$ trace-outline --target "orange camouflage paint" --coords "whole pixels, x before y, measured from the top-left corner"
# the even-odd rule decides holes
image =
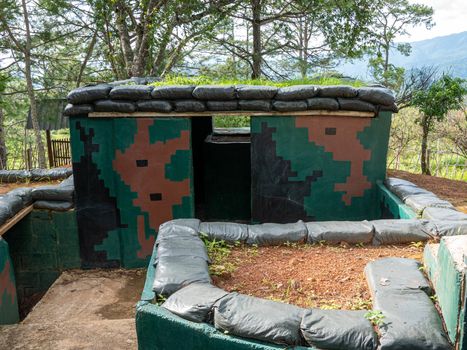
[[[333,160],[340,161],[350,161],[350,174],[347,178],[345,183],[339,183],[335,184],[334,191],[344,191],[342,199],[346,205],[351,205],[351,201],[353,197],[359,197],[363,196],[365,190],[371,188],[371,184],[363,173],[363,163],[371,159],[371,150],[365,149],[358,138],[358,133],[364,130],[372,121],[368,118],[356,118],[334,117],[318,118],[320,117],[296,117],[296,127],[308,129],[308,138],[310,142],[314,142],[316,145],[323,146],[326,152],[331,152],[333,156]]]
[[[16,289],[14,284],[10,277],[11,271],[11,267],[10,262],[11,261],[7,260],[3,270],[0,273],[0,303],[1,303],[3,295],[6,293],[10,296],[12,304],[16,303],[15,302],[16,294]]]
[[[190,132],[186,130],[180,132],[180,137],[168,140],[164,142],[160,141],[150,144],[149,128],[154,124],[157,128],[157,120],[149,119],[138,119],[137,124],[137,131],[133,144],[124,151],[117,150],[113,167],[119,174],[124,183],[130,187],[132,192],[136,193],[137,197],[133,200],[133,204],[139,207],[149,215],[149,226],[157,231],[160,224],[169,220],[173,219],[172,207],[182,203],[182,198],[190,195],[190,179],[185,179],[181,181],[174,181],[166,178],[165,169],[167,164],[170,164],[172,156],[179,150],[190,150]],[[139,216],[137,220],[138,229],[138,239],[142,249],[137,253],[139,258],[150,255],[154,241],[153,237],[146,239],[145,234],[144,216]]]

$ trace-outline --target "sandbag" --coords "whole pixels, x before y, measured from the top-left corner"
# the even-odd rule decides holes
[[[171,111],[172,110],[172,106],[168,101],[160,100],[150,100],[144,101],[137,101],[136,106],[137,110],[147,112],[161,112],[166,113]]]
[[[2,183],[6,183],[23,182],[28,180],[31,179],[31,172],[26,170],[0,170],[0,182]]]
[[[204,222],[200,224],[199,229],[200,233],[205,233],[210,240],[223,240],[227,242],[245,242],[248,237],[248,226],[244,224],[231,223],[225,222]]]
[[[209,275],[208,264],[205,259],[197,257],[181,256],[176,257],[162,257],[158,259],[155,271],[155,277],[153,285],[153,291],[159,294],[167,296],[172,294],[187,285],[195,282],[206,283],[212,282]]]
[[[119,100],[99,100],[94,103],[95,109],[98,112],[111,112],[130,113],[134,112],[136,109],[136,107],[134,103],[129,101]]]
[[[300,330],[300,324],[304,310],[296,306],[249,296],[236,293],[231,293],[215,303],[214,308],[214,326],[219,329],[232,335],[285,345],[302,345]]]
[[[352,98],[357,96],[358,94],[358,90],[350,86],[342,85],[337,85],[333,86],[329,85],[331,86],[321,86],[319,92],[319,96],[322,97],[344,98]]]
[[[384,179],[384,183],[392,192],[392,188],[396,186],[404,185],[409,186],[416,186],[415,184],[409,181],[402,179],[391,177]]]
[[[258,100],[273,99],[277,93],[278,88],[274,86],[246,85],[236,85],[237,94],[238,98],[246,100]]]
[[[216,302],[228,294],[229,293],[208,283],[193,283],[172,294],[161,306],[173,313],[187,320],[200,323],[203,322],[211,323],[213,319],[213,307]]]
[[[299,100],[305,100],[312,97],[316,96],[318,93],[318,87],[311,85],[295,85],[293,86],[281,87],[277,92],[275,99],[284,101]]]
[[[329,310],[313,309],[305,312],[300,327],[302,335],[308,344],[322,349],[337,350],[373,350],[377,348],[378,342],[377,336],[371,323],[364,317],[365,311]]]
[[[5,223],[9,219],[19,212],[23,207],[23,201],[21,197],[17,195],[8,193],[4,195],[0,195],[0,225]]]
[[[385,258],[369,263],[365,268],[365,273],[373,299],[373,308],[382,312],[384,324],[378,328],[381,334],[380,343],[380,350],[404,349],[425,350],[427,349],[436,350],[452,349],[445,333],[438,313],[433,303],[429,297],[433,292],[428,282],[420,270],[420,265],[416,260],[400,258]]]
[[[364,271],[368,285],[371,291],[373,296],[386,293],[389,291],[420,290],[430,296],[433,292],[432,288],[420,269],[421,264],[415,260],[404,258],[389,257],[376,260],[369,263],[365,266]]]
[[[208,262],[210,262],[206,248],[203,242],[200,238],[194,236],[186,237],[171,237],[171,239],[165,239],[158,242],[157,248],[156,261],[156,265],[158,260],[164,257],[169,257],[186,256],[197,257],[202,258]]]
[[[35,200],[40,200],[65,201],[72,202],[73,200],[74,186],[70,185],[64,186],[58,186],[49,185],[37,187],[32,190],[32,198]]]
[[[423,210],[428,207],[447,208],[454,208],[452,204],[449,202],[441,199],[432,193],[423,194],[411,195],[406,197],[404,203],[412,209],[419,215],[422,215]]]
[[[31,172],[31,179],[32,181],[57,180],[64,179],[72,175],[73,171],[72,168],[62,167],[61,168],[43,169],[32,169]]]
[[[206,102],[208,110],[213,111],[230,111],[237,110],[238,108],[238,102],[235,100],[232,100],[228,101],[208,101]]]
[[[271,101],[269,100],[238,100],[238,105],[241,110],[252,111],[270,111],[272,107]]]
[[[339,109],[339,105],[336,99],[332,98],[325,98],[315,97],[313,98],[307,99],[307,108],[311,110],[330,110],[334,111]]]
[[[230,100],[234,100],[236,97],[235,88],[234,86],[212,85],[201,85],[194,88],[192,95],[196,98],[202,100],[215,100],[219,101]]]
[[[153,87],[149,85],[124,85],[120,86],[117,86],[112,89],[109,94],[109,99],[122,100],[134,100],[132,101],[141,100],[147,100],[151,98],[151,92]]]
[[[155,86],[151,93],[152,98],[157,99],[180,100],[191,99],[193,98],[192,93],[195,87],[196,86],[190,85],[178,85],[174,86]]]
[[[432,234],[433,228],[428,220],[406,219],[398,220],[400,219],[384,219],[382,220],[376,220],[370,221],[374,228],[373,244],[376,245],[401,244],[428,240],[434,238]]]
[[[189,239],[194,238],[198,239],[198,231],[191,227],[187,225],[173,223],[169,224],[164,224],[159,227],[159,229],[156,240],[156,245],[160,243],[161,241],[166,240],[170,240],[176,238],[185,238]]]
[[[341,110],[353,111],[372,112],[376,112],[376,109],[374,105],[370,103],[356,99],[337,98]]]
[[[90,104],[81,104],[79,105],[67,104],[64,109],[63,114],[67,116],[86,115],[94,111],[94,106]]]
[[[422,218],[426,219],[435,220],[443,220],[454,221],[467,220],[467,214],[463,213],[459,211],[454,208],[443,208],[433,207],[429,207],[424,209],[422,214]]]
[[[467,220],[457,221],[436,220],[432,220],[431,223],[435,226],[437,235],[441,237],[445,236],[467,235]]]
[[[74,188],[74,179],[73,175],[70,175],[70,176],[66,178],[66,179],[61,182],[59,186],[73,186]]]
[[[370,243],[373,238],[373,225],[366,221],[359,222],[353,221],[329,221],[325,222],[309,222],[305,223],[307,230],[308,230],[307,243],[311,244],[323,241],[333,244],[344,242],[351,244],[364,243]]]
[[[194,100],[175,100],[174,103],[175,111],[178,112],[202,112],[206,110],[206,106],[205,105],[202,101]]]
[[[305,100],[289,101],[281,101],[275,100],[277,101],[273,101],[273,108],[278,111],[282,112],[295,111],[303,111],[307,109],[307,103]]]
[[[36,209],[45,209],[55,211],[66,211],[72,209],[74,206],[73,202],[61,201],[57,201],[37,200],[39,201],[35,201],[33,207]]]
[[[85,104],[90,103],[97,100],[103,99],[107,99],[110,91],[113,88],[107,84],[99,84],[101,85],[89,86],[81,87],[73,90],[67,95],[67,99],[69,103],[74,104]]]
[[[425,189],[419,187],[415,185],[406,185],[403,184],[399,185],[390,187],[390,191],[400,198],[403,202],[404,201],[410,196],[415,195],[434,195],[433,193]]]
[[[166,227],[171,226],[185,226],[190,228],[198,232],[201,221],[199,219],[191,218],[187,218],[189,219],[183,218],[185,219],[175,219],[168,221],[164,223],[159,226],[159,231]]]
[[[296,223],[282,224],[269,223],[254,225],[248,225],[248,235],[247,244],[257,244],[262,246],[271,245],[280,245],[289,242],[304,242],[307,237],[307,229],[305,225],[301,220]]]
[[[15,196],[21,198],[22,204],[23,208],[24,207],[32,203],[33,199],[32,198],[32,188],[22,187],[20,188],[16,188],[8,192],[9,195]]]
[[[358,89],[358,98],[364,101],[369,102],[373,104],[389,106],[393,105],[395,102],[395,98],[391,90],[386,88],[370,87],[362,87]]]

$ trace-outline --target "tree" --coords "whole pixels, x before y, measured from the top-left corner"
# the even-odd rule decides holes
[[[444,73],[439,79],[434,81],[428,89],[419,91],[415,93],[412,101],[412,105],[419,108],[421,115],[417,122],[422,128],[421,153],[421,168],[423,174],[430,175],[429,163],[427,164],[427,148],[429,134],[433,129],[435,123],[444,120],[449,110],[453,110],[462,107],[463,97],[467,94],[467,90],[464,79],[454,78]]]
[[[394,49],[406,56],[410,56],[411,46],[409,43],[395,43],[396,38],[401,36],[408,35],[407,28],[422,25],[429,29],[434,25],[432,18],[433,14],[433,9],[429,6],[418,4],[410,4],[408,0],[383,0],[379,2],[372,24],[373,42],[371,51],[373,55],[369,63],[371,72],[375,80],[385,86],[396,90],[402,83],[404,76],[404,69],[396,66],[390,63],[390,57],[391,49]]]

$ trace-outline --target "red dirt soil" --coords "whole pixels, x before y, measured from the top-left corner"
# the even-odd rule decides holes
[[[296,246],[256,247],[233,247],[230,254],[222,263],[226,265],[233,264],[236,268],[230,268],[233,272],[223,274],[219,276],[212,276],[215,285],[225,290],[288,303],[308,308],[313,307],[328,309],[371,309],[371,298],[363,272],[367,263],[384,257],[403,257],[421,260],[423,248],[413,243],[411,246],[385,246],[379,247],[371,246],[359,247],[346,245],[338,246],[300,245]]]
[[[433,192],[441,198],[447,200],[460,209],[467,212],[467,182],[426,175],[415,174],[403,171],[395,170],[388,170],[387,172],[388,176],[404,179],[412,182],[421,187]]]

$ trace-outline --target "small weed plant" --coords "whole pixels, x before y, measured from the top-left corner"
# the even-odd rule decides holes
[[[208,254],[209,258],[211,259],[210,272],[211,275],[219,276],[231,273],[235,271],[236,267],[232,262],[227,261],[227,259],[230,255],[233,247],[241,244],[236,242],[233,245],[228,243],[223,240],[215,240],[217,239],[210,240],[207,234],[201,232],[200,236],[204,243],[206,247]]]
[[[372,310],[365,313],[364,317],[368,320],[375,326],[379,327],[383,325],[385,316],[383,314],[380,310]]]

